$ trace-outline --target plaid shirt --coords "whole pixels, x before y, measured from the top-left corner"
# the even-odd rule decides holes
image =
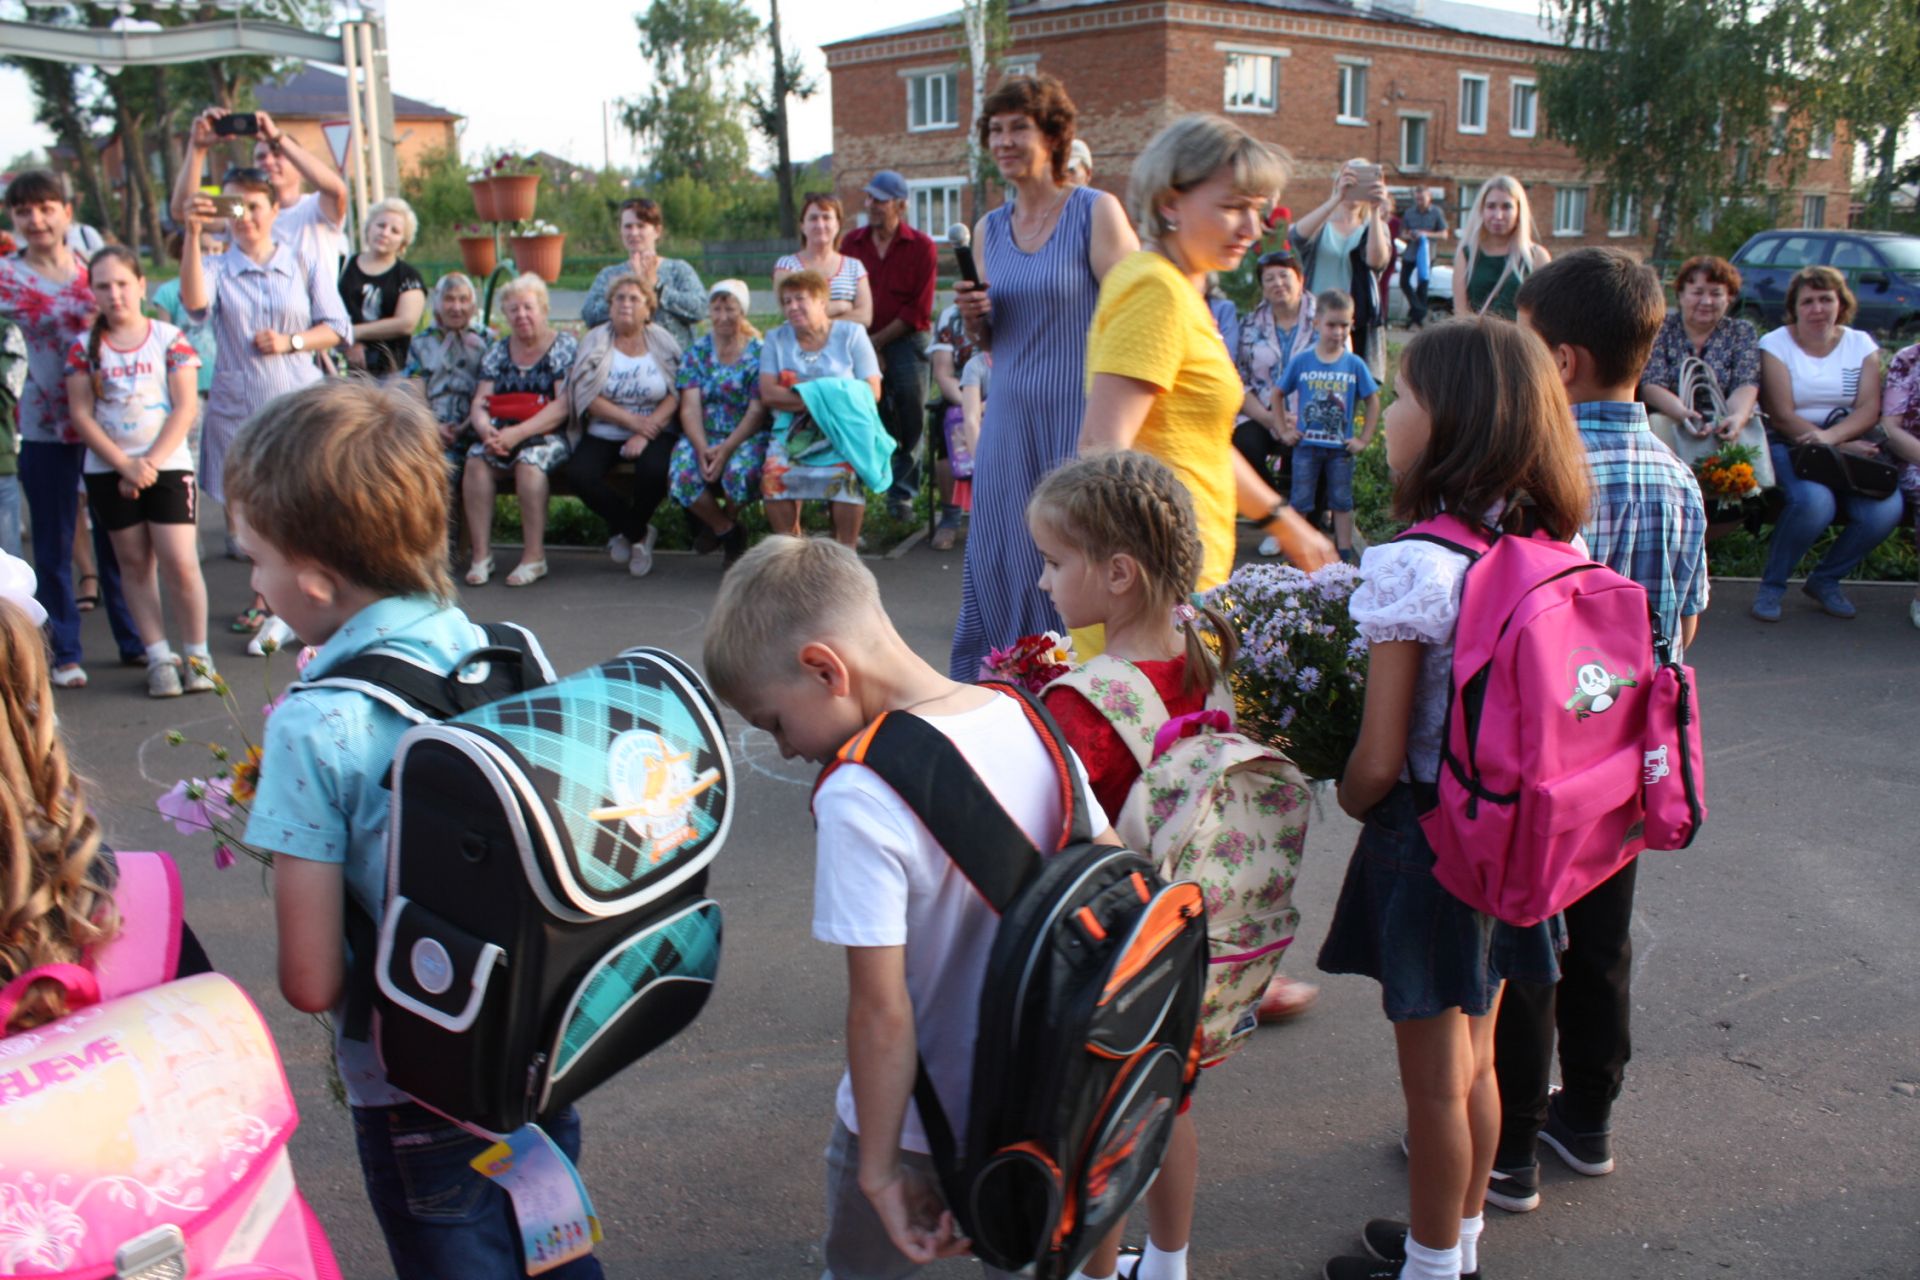
[[[1593,513],[1583,532],[1593,558],[1645,587],[1661,633],[1678,643],[1682,618],[1703,613],[1708,604],[1708,579],[1704,539],[1706,515],[1698,483],[1691,471],[1650,432],[1643,404],[1628,402],[1588,402],[1573,406],[1576,423],[1589,457],[1593,486]]]

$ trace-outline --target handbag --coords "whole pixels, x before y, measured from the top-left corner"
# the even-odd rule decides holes
[[[1796,478],[1829,487],[1839,497],[1857,496],[1870,501],[1883,501],[1898,491],[1899,467],[1875,458],[1866,457],[1825,443],[1808,443],[1792,446],[1789,453]],[[1821,426],[1827,427],[1844,417],[1846,410],[1836,408]]]
[[[516,392],[504,393],[496,392],[487,399],[487,411],[490,417],[498,423],[513,424],[521,423],[532,417],[551,402],[551,397],[545,394],[529,392]]]
[[[1727,415],[1726,399],[1710,366],[1692,355],[1681,362],[1677,394],[1682,403],[1701,412],[1706,420],[1699,431],[1692,424],[1660,414],[1649,414],[1650,429],[1692,470],[1703,459],[1715,455],[1728,446],[1742,446],[1751,450],[1755,485],[1762,490],[1777,486],[1765,431],[1765,416],[1756,409],[1749,417],[1740,434],[1733,440],[1722,439],[1715,429]]]

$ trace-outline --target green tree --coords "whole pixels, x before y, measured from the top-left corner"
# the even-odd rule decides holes
[[[754,85],[749,88],[747,98],[757,129],[774,147],[780,230],[785,237],[797,235],[797,219],[787,106],[789,99],[808,100],[818,91],[819,83],[806,70],[799,56],[785,48],[782,41],[778,0],[769,0],[770,10],[767,33],[772,59],[771,77],[767,86]]]
[[[646,12],[635,16],[642,51],[653,69],[653,82],[643,97],[621,100],[623,124],[652,147],[651,173],[660,181],[682,176],[712,183],[732,182],[747,168],[748,135],[742,120],[743,96],[728,69],[753,55],[761,26],[742,0],[653,0]]]
[[[967,132],[968,168],[973,184],[973,216],[976,220],[986,212],[989,194],[999,182],[998,169],[980,142],[974,123],[982,114],[993,61],[1003,52],[1010,40],[1007,0],[962,0],[962,32],[967,46],[971,86],[971,106]]]
[[[1652,256],[1663,259],[1702,213],[1755,193],[1768,175],[1749,158],[1765,152],[1774,105],[1785,104],[1792,119],[1807,100],[1792,61],[1791,27],[1796,17],[1787,3],[1762,8],[1746,0],[1548,0],[1544,6],[1563,41],[1564,51],[1539,63],[1540,90],[1549,134],[1570,146],[1589,170],[1603,175],[1612,199],[1631,194],[1643,209],[1658,209]],[[1742,143],[1750,147],[1748,161],[1739,156]]]
[[[1830,129],[1843,120],[1853,137],[1866,143],[1871,161],[1866,221],[1875,228],[1890,226],[1892,191],[1901,177],[1897,156],[1900,133],[1920,107],[1920,5],[1911,0],[1825,0],[1797,7],[1802,61],[1816,96],[1815,127]]]

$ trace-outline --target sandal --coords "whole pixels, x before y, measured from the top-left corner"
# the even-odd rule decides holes
[[[100,601],[98,574],[83,574],[77,582],[82,589],[89,580],[95,583],[95,589],[91,592],[77,591],[75,597],[76,609],[82,613],[94,610]]]
[[[230,625],[230,631],[239,634],[248,634],[257,633],[269,615],[269,610],[257,605],[253,605],[234,617]]]
[[[51,682],[54,686],[67,689],[84,688],[88,683],[88,677],[83,668],[77,664],[68,664],[55,668],[51,674]]]
[[[483,560],[473,561],[464,578],[467,585],[480,586],[487,584],[490,580],[495,568],[494,558],[490,555]]]
[[[538,561],[521,563],[506,577],[505,582],[508,587],[525,587],[548,575],[549,570],[547,561],[543,559]]]
[[[1288,977],[1281,973],[1276,973],[1257,1008],[1257,1020],[1260,1025],[1268,1025],[1289,1020],[1307,1011],[1317,999],[1319,992],[1318,985]]]

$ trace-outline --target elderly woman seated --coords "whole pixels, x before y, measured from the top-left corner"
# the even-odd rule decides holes
[[[679,437],[676,377],[681,348],[664,327],[653,323],[657,300],[651,284],[628,274],[612,281],[608,290],[610,321],[592,330],[582,343],[567,383],[568,398],[578,425],[566,476],[576,495],[614,530],[608,549],[614,562],[626,564],[634,578],[650,573],[655,532],[650,519],[669,491],[670,464]],[[609,482],[609,473],[622,459],[634,462],[631,496],[621,494]]]
[[[864,516],[867,486],[884,489],[891,477],[892,440],[881,424],[877,409],[882,382],[878,359],[863,326],[828,318],[829,285],[820,273],[805,269],[783,277],[776,292],[785,322],[765,337],[760,357],[760,399],[776,416],[761,480],[769,524],[776,533],[799,534],[801,501],[824,500],[830,504],[835,538],[849,547],[856,546]]]
[[[1733,440],[1743,434],[1758,408],[1760,385],[1760,340],[1751,322],[1728,314],[1742,286],[1739,272],[1726,259],[1703,255],[1687,259],[1675,277],[1677,304],[1662,324],[1641,380],[1640,396],[1655,419],[1657,432],[1684,448],[1679,432],[1701,439]],[[1701,380],[1683,378],[1683,368],[1696,359],[1712,377],[1712,390]],[[1687,402],[1686,394],[1710,402],[1716,393],[1724,413],[1713,421],[1701,404]],[[1685,456],[1698,456],[1697,447]]]
[[[554,330],[548,322],[549,296],[542,278],[523,272],[497,293],[510,332],[487,348],[469,419],[477,441],[470,447],[463,477],[463,501],[473,558],[464,580],[470,586],[485,585],[494,572],[490,535],[495,495],[504,479],[518,495],[523,532],[522,559],[505,581],[509,587],[527,586],[548,574],[544,543],[551,473],[565,462],[571,451],[567,437],[569,408],[564,386],[579,345],[571,335]]]
[[[681,362],[677,380],[683,436],[675,448],[672,461],[673,499],[700,521],[708,536],[696,533],[695,550],[722,548],[729,564],[746,551],[746,531],[737,519],[746,506],[760,498],[762,473],[768,442],[766,406],[760,401],[758,381],[763,338],[747,317],[750,293],[744,280],[726,279],[711,287],[709,302],[710,333],[696,340]]]

